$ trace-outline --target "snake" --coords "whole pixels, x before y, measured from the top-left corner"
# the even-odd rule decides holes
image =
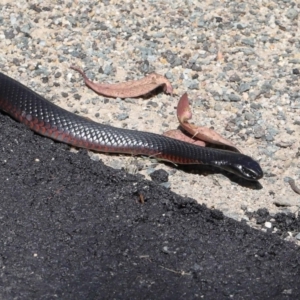
[[[263,177],[263,172],[258,162],[246,155],[226,150],[206,147],[202,147],[154,133],[115,127],[97,122],[87,119],[82,116],[72,113],[56,105],[35,92],[18,81],[0,72],[0,110],[19,122],[24,124],[32,130],[40,135],[48,137],[54,140],[80,148],[84,148],[98,152],[148,156],[164,161],[175,164],[203,164],[222,169],[248,180],[256,181]]]

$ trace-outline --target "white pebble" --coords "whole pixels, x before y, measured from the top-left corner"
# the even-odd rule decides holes
[[[265,222],[265,227],[268,228],[272,228],[272,223],[270,222]]]

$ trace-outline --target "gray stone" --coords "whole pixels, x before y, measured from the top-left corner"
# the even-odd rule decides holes
[[[238,82],[242,79],[236,74],[234,74],[230,76],[229,79],[230,82]]]
[[[231,93],[227,95],[229,96],[228,97],[230,101],[236,102],[241,100],[240,96],[239,96],[235,94]]]
[[[104,67],[103,72],[105,75],[110,75],[111,74],[113,69],[112,64],[108,64]]]
[[[216,103],[214,107],[214,110],[219,111],[221,111],[223,109],[221,104],[220,103]]]
[[[276,205],[285,206],[289,207],[292,206],[298,206],[300,205],[300,201],[294,198],[288,197],[282,197],[284,196],[280,197],[279,196],[275,199],[274,199],[273,203]]]
[[[195,90],[199,90],[199,84],[198,80],[191,80],[191,81],[188,87],[190,88],[188,89]]]
[[[295,20],[298,16],[299,12],[295,9],[293,8],[289,8],[291,9],[288,9],[285,15],[288,19],[293,20]]]
[[[262,108],[261,104],[257,103],[253,103],[253,101],[250,105],[250,107],[253,109],[257,109],[255,110],[260,109]]]
[[[281,140],[277,142],[276,141],[275,145],[281,148],[287,148],[292,146],[295,142],[295,140],[291,140],[285,141],[286,140]]]
[[[262,138],[265,134],[265,133],[264,129],[260,126],[255,126],[253,129],[254,136],[257,140],[258,139]]]
[[[274,137],[268,133],[266,135],[266,140],[269,142],[274,141]]]
[[[248,120],[253,120],[255,118],[253,114],[249,112],[245,112],[244,116],[246,121],[247,120],[250,121]]]
[[[147,102],[147,105],[152,106],[152,107],[157,108],[158,107],[158,103],[154,101],[151,100]]]
[[[170,189],[171,185],[170,182],[162,182],[164,183],[160,183],[159,185],[165,187],[165,188]]]
[[[239,87],[239,92],[242,93],[248,91],[251,87],[252,86],[248,83],[242,83]]]
[[[162,38],[166,35],[165,34],[164,32],[158,32],[154,34],[153,37],[158,38]]]
[[[165,77],[168,79],[173,79],[173,74],[169,71],[165,73]]]
[[[4,34],[5,38],[8,39],[12,39],[16,36],[15,35],[13,30],[8,30],[6,31],[5,29]]]
[[[127,113],[122,113],[118,115],[117,118],[119,121],[122,121],[130,117],[129,116]]]
[[[255,46],[255,44],[254,39],[250,38],[245,38],[247,39],[242,39],[241,42],[246,45],[253,47]]]

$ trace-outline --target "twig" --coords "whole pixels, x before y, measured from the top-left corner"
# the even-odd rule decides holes
[[[288,182],[290,185],[290,186],[295,193],[300,194],[300,188],[296,186],[295,181],[294,179],[290,178],[289,177]]]

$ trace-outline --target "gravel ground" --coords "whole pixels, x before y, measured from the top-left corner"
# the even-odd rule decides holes
[[[25,84],[58,105],[96,121],[120,127],[161,133],[177,127],[176,106],[179,98],[186,90],[192,103],[194,123],[211,127],[232,141],[247,154],[258,160],[266,174],[258,186],[248,186],[243,181],[232,180],[223,174],[194,174],[142,158],[109,155],[90,153],[95,162],[100,159],[113,168],[123,168],[132,173],[140,173],[149,178],[149,174],[160,167],[169,173],[169,181],[163,184],[176,193],[193,198],[211,208],[218,208],[226,215],[237,220],[243,219],[255,226],[249,219],[249,215],[259,209],[266,208],[273,215],[280,212],[297,214],[300,202],[300,196],[293,192],[286,181],[286,177],[294,178],[300,185],[300,140],[299,136],[300,116],[300,50],[300,4],[288,1],[261,1],[257,4],[234,1],[202,1],[196,4],[192,1],[125,1],[61,1],[24,1],[14,2],[2,0],[0,4],[0,59],[1,71]],[[153,71],[166,76],[175,88],[175,96],[159,94],[147,99],[109,99],[97,95],[85,86],[81,76],[68,68],[73,64],[84,68],[90,78],[96,81],[114,82],[140,78]]]
[[[300,87],[300,46],[299,5],[289,1],[263,1],[257,6],[238,1],[202,1],[196,4],[192,1],[173,1],[167,4],[163,1],[126,1],[121,4],[117,1],[30,1],[20,1],[14,4],[1,0],[0,35],[1,40],[0,61],[2,72],[22,82],[58,105],[97,121],[120,127],[161,133],[178,126],[175,110],[179,98],[186,90],[192,103],[194,123],[211,127],[232,141],[247,154],[259,161],[266,175],[260,182],[261,186],[250,189],[246,184],[231,180],[223,174],[212,174],[208,176],[190,173],[143,158],[90,154],[94,160],[102,159],[106,164],[116,168],[123,168],[132,173],[139,172],[149,179],[149,174],[159,167],[169,172],[169,181],[164,184],[180,195],[191,197],[210,207],[222,210],[224,214],[238,220],[249,221],[248,214],[262,208],[267,208],[272,215],[279,212],[298,214],[300,199],[290,188],[286,181],[288,176],[300,183],[299,153],[300,145]],[[147,73],[154,71],[169,78],[175,89],[175,97],[159,94],[149,99],[109,99],[97,95],[85,86],[81,77],[68,67],[74,63],[86,70],[89,77],[96,81],[114,82],[140,78]]]
[[[180,96],[187,91],[192,105],[194,123],[212,128],[229,139],[260,163],[265,173],[259,184],[251,184],[219,172],[189,171],[162,164],[147,158],[90,153],[89,165],[81,151],[76,159],[63,144],[53,148],[47,155],[51,156],[56,150],[62,166],[74,172],[69,178],[58,165],[53,169],[46,164],[42,169],[22,169],[22,180],[18,181],[19,164],[27,168],[26,155],[31,158],[38,156],[29,145],[31,141],[21,138],[25,133],[22,126],[11,120],[12,133],[20,136],[8,143],[20,151],[15,157],[16,165],[11,165],[13,182],[24,184],[26,193],[32,197],[32,189],[36,190],[31,179],[43,181],[44,172],[63,174],[53,188],[60,187],[60,180],[76,178],[85,163],[91,170],[91,177],[84,171],[86,182],[94,182],[96,175],[107,174],[106,182],[98,182],[79,188],[74,184],[68,193],[41,188],[32,202],[14,202],[8,198],[2,202],[1,233],[4,244],[0,256],[2,295],[9,299],[31,299],[61,297],[65,299],[92,298],[96,290],[100,291],[99,278],[104,290],[114,285],[116,293],[112,297],[121,298],[123,290],[133,283],[126,297],[137,296],[136,289],[147,291],[143,295],[180,295],[188,299],[205,296],[212,300],[217,295],[222,299],[297,299],[299,295],[299,255],[293,245],[266,234],[254,232],[245,225],[226,218],[192,202],[189,197],[211,209],[219,209],[227,216],[267,232],[290,231],[284,238],[297,242],[300,237],[300,219],[298,215],[300,196],[293,192],[287,182],[287,177],[292,177],[300,186],[300,31],[300,4],[289,1],[261,1],[256,4],[238,1],[162,1],[29,1],[0,0],[0,71],[21,82],[60,106],[96,121],[120,127],[161,133],[177,127],[176,106]],[[99,96],[85,86],[79,74],[70,69],[70,65],[76,65],[84,69],[92,80],[110,83],[140,78],[153,71],[166,76],[172,83],[175,93],[173,97],[161,93],[145,99],[109,99]],[[162,187],[151,185],[145,207],[140,208],[130,202],[130,208],[125,205],[135,195],[130,183],[137,181],[141,188],[145,183],[121,171],[115,173],[101,164],[100,159],[108,166],[143,176],[147,179],[168,176]],[[97,184],[108,189],[112,198],[115,184],[122,180],[128,184],[111,202],[91,196],[72,205],[72,201],[86,190],[98,194]],[[31,139],[39,151],[45,151],[53,146],[53,142],[31,134]],[[172,216],[159,230],[152,224],[158,224],[162,214]],[[143,263],[144,268],[136,269],[144,252],[153,255]],[[128,239],[138,223],[141,230],[134,233],[134,244],[128,246]],[[29,150],[24,157],[19,146],[27,144]],[[11,194],[10,185],[3,184],[1,191]],[[9,178],[5,165],[1,168],[2,178]],[[115,237],[116,230],[123,227],[125,235]],[[11,187],[20,198],[22,194],[18,185]],[[118,201],[121,216],[130,218],[127,223],[124,219],[118,220]],[[10,137],[7,129],[1,132],[4,141]],[[102,215],[101,224],[96,221],[103,208],[107,215]],[[103,243],[96,239],[105,235],[104,226],[108,233]],[[167,192],[165,188],[183,196],[185,200]],[[57,206],[51,204],[50,197],[58,197]],[[1,116],[2,125],[10,122],[9,118]],[[65,166],[60,151],[67,152]],[[113,252],[103,258],[106,248]],[[159,194],[171,201],[166,204]],[[13,157],[13,152],[10,147],[7,155]],[[124,243],[117,249],[120,237]],[[101,246],[101,253],[93,249]],[[213,281],[221,284],[217,289]],[[150,264],[152,258],[157,268]],[[145,271],[152,275],[143,277]],[[164,245],[164,237],[170,244]]]

